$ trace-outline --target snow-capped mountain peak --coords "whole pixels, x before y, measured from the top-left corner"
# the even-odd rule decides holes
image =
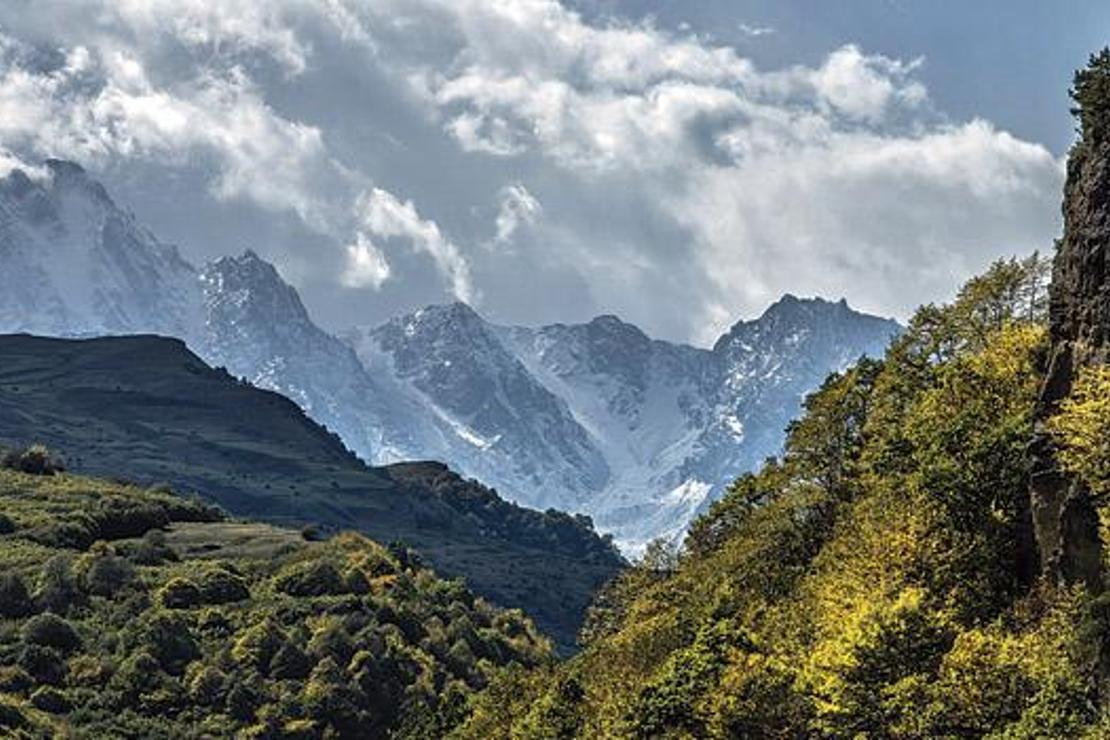
[[[141,331],[186,336],[199,316],[199,293],[192,266],[182,259],[175,248],[162,243],[135,221],[134,217],[116,206],[103,188],[76,164],[48,159],[43,176],[34,176],[17,169],[0,180],[0,253],[5,269],[0,272],[0,326],[63,335]]]
[[[0,183],[0,330],[62,335],[152,332],[183,337],[207,361],[259,386],[286,394],[370,463],[388,463],[408,459],[436,459],[498,488],[504,496],[530,506],[585,513],[632,552],[656,536],[674,536],[735,477],[779,450],[786,425],[797,412],[804,394],[863,354],[879,355],[899,325],[852,310],[847,303],[784,296],[756,319],[737,322],[710,350],[656,340],[614,315],[601,315],[586,323],[527,328],[491,325],[466,303],[430,306],[386,322],[333,336],[316,325],[294,289],[271,264],[252,251],[218,259],[197,270],[115,204],[104,188],[76,164],[52,160],[38,173],[11,171]]]

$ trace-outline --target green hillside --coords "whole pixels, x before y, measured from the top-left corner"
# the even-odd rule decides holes
[[[1041,375],[1036,362],[1047,346],[1043,321],[1042,264],[1003,262],[965,288],[953,306],[923,308],[881,362],[866,361],[828,382],[806,401],[806,415],[791,428],[785,456],[737,482],[729,494],[693,526],[681,556],[656,547],[647,561],[621,578],[598,603],[588,625],[589,643],[581,655],[555,669],[510,672],[485,694],[462,737],[793,738],[1106,737],[1110,731],[1098,690],[1107,612],[1104,602],[1086,589],[1035,579],[1036,557],[1029,507],[1028,450]]]
[[[70,468],[81,473],[148,484],[169,483],[175,490],[199,494],[234,514],[292,526],[315,525],[325,531],[354,528],[381,542],[405,541],[445,575],[465,577],[469,586],[501,606],[524,608],[558,644],[569,650],[593,591],[624,566],[612,545],[597,536],[588,520],[556,512],[539,513],[503,501],[494,492],[454,474],[438,463],[411,464],[369,469],[285,397],[254,388],[204,364],[178,340],[150,336],[65,340],[16,335],[0,337],[0,443],[16,446],[40,442],[63,454]]]
[[[341,534],[325,542],[306,542],[298,532],[264,524],[230,521],[209,505],[157,491],[70,475],[36,476],[0,469],[0,736],[97,738],[282,737],[441,737],[465,712],[467,694],[484,685],[493,667],[514,663],[529,666],[550,657],[550,645],[520,612],[496,610],[456,581],[441,580],[404,548],[387,548],[357,534]]]
[[[880,361],[865,360],[829,380],[805,401],[803,416],[790,427],[784,454],[741,480],[691,528],[681,553],[660,544],[600,595],[586,624],[583,652],[561,665],[506,671],[474,701],[475,712],[455,736],[474,739],[581,737],[630,738],[1107,738],[1110,729],[1110,439],[1110,54],[1107,49],[1076,75],[1073,93],[1082,136],[1070,154],[1064,206],[1065,230],[1051,265],[1037,257],[999,262],[964,286],[952,304],[923,306]]]

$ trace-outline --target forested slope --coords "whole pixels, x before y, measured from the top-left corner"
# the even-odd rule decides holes
[[[496,610],[458,582],[439,579],[405,548],[388,548],[355,534],[341,534],[325,542],[306,542],[297,531],[227,519],[216,508],[164,492],[69,475],[41,476],[0,469],[0,737],[153,738],[227,737],[288,738],[440,737],[466,713],[466,696],[484,685],[493,667],[549,660],[550,644],[519,611]]]

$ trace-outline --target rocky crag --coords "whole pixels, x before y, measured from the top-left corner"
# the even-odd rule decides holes
[[[1093,588],[1100,588],[1101,543],[1098,532],[1098,519],[1090,493],[1082,483],[1060,470],[1044,422],[1053,415],[1070,392],[1077,374],[1085,365],[1106,364],[1110,356],[1110,277],[1107,273],[1107,255],[1110,248],[1110,49],[1092,58],[1090,67],[1077,73],[1072,93],[1081,136],[1069,155],[1063,210],[1065,229],[1055,256],[1050,294],[1050,348],[1045,382],[1038,407],[1038,430],[1034,443],[1031,501],[1035,531],[1043,573],[1055,581],[1084,583]]]

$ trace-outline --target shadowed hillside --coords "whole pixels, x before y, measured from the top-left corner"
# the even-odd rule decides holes
[[[179,341],[151,336],[109,338],[75,341],[17,335],[0,337],[0,442],[12,445],[41,442],[63,453],[72,470],[95,475],[126,478],[148,484],[167,482],[177,490],[197,493],[236,514],[292,525],[316,524],[323,529],[354,528],[380,541],[402,540],[418,550],[439,572],[465,577],[474,589],[497,603],[526,609],[561,645],[569,646],[592,591],[622,567],[618,554],[591,530],[588,521],[555,512],[539,513],[509,504],[478,484],[461,479],[437,463],[370,469],[286,398],[237,381],[224,371],[208,367]]]

